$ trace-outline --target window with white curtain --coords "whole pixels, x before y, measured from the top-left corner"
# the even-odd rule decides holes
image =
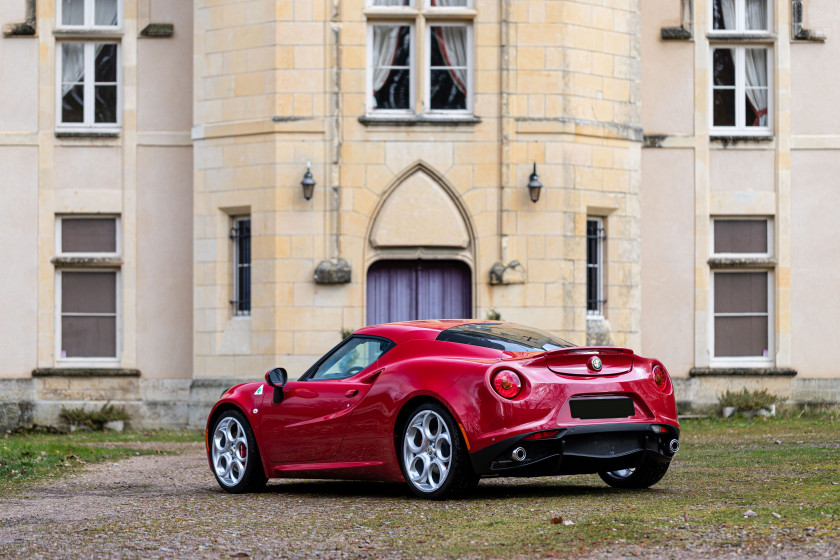
[[[770,85],[772,81],[772,49],[765,43],[772,40],[771,9],[769,0],[714,0],[711,4],[712,23],[709,38],[711,43],[711,79],[712,129],[714,133],[733,134],[768,135],[772,132],[771,120],[772,99]]]
[[[370,0],[366,14],[369,22],[368,41],[368,113],[413,115],[419,113],[468,113],[472,111],[472,70],[473,66],[471,8],[471,0]],[[447,14],[454,18],[447,22]]]
[[[122,2],[115,0],[57,0],[57,37],[70,33],[73,40],[61,40],[56,43],[57,77],[56,128],[65,131],[99,129],[116,129],[120,123],[121,45],[113,36],[120,30]],[[78,32],[85,39],[80,40]]]
[[[111,29],[120,27],[121,5],[121,0],[57,0],[57,13],[56,24],[59,29],[66,28]]]

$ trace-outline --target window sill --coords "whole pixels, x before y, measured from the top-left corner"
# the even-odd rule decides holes
[[[750,135],[742,133],[736,133],[728,134],[715,131],[710,134],[710,142],[718,144],[724,148],[733,147],[742,144],[763,145],[772,144],[776,137],[771,133]]]
[[[706,36],[709,41],[719,42],[740,43],[771,43],[777,41],[777,35],[773,33],[719,33],[709,32]]]
[[[368,115],[357,118],[363,126],[397,126],[401,127],[418,126],[439,126],[446,127],[469,126],[475,125],[482,122],[481,118],[472,115],[456,116],[437,116],[419,115],[396,116],[392,115],[386,116],[373,116]]]
[[[722,367],[692,368],[689,372],[689,377],[739,376],[765,376],[788,377],[793,377],[797,375],[797,371],[791,368],[766,367],[758,366],[756,367]]]
[[[80,268],[95,268],[108,267],[113,268],[122,266],[123,262],[122,257],[73,257],[62,256],[58,257],[54,257],[51,261],[56,268],[67,268],[71,267]]]
[[[52,31],[55,38],[62,39],[122,39],[124,33],[122,28],[114,29],[77,28],[76,28],[57,28]]]
[[[760,257],[712,257],[707,262],[710,267],[715,268],[774,268],[777,264],[776,258]]]
[[[54,131],[57,138],[118,138],[121,134],[121,129],[117,128],[59,128]]]
[[[69,367],[38,368],[31,371],[33,377],[141,377],[141,372],[137,369],[132,369],[113,367],[83,366]]]

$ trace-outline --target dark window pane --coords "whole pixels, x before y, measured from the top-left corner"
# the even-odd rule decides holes
[[[95,77],[96,83],[115,83],[117,80],[117,44],[96,44]]]
[[[236,289],[234,305],[234,314],[249,314],[251,307],[251,225],[250,219],[241,219],[235,221],[235,272],[236,276],[235,283]]]
[[[735,89],[713,89],[714,115],[714,126],[735,126],[736,122],[735,109]]]
[[[83,218],[77,219],[64,218],[61,223],[61,252],[66,253],[115,253],[117,249],[116,238],[116,219]]]
[[[763,220],[714,220],[714,253],[768,253],[768,239],[767,222]]]
[[[735,86],[735,67],[732,49],[727,49],[720,48],[714,49],[713,58],[714,85],[719,86]]]
[[[431,67],[430,76],[430,108],[440,110],[461,110],[466,109],[467,81],[467,29],[463,26],[432,26],[430,34],[431,39],[430,52]]]
[[[374,50],[373,85],[374,109],[410,109],[411,79],[410,66],[411,40],[410,26],[392,26],[378,25],[373,28]]]
[[[397,7],[404,6],[410,6],[410,0],[374,0],[372,4],[375,6],[386,6],[390,7],[397,6]]]
[[[117,123],[117,85],[112,86],[96,86],[95,89],[96,102],[95,107],[95,122],[100,123]]]
[[[84,85],[79,85],[69,86],[65,85],[61,87],[63,92],[62,103],[62,111],[61,122],[67,123],[84,122]]]
[[[95,25],[100,26],[116,26],[118,22],[118,7],[117,0],[95,0]]]
[[[85,0],[62,0],[62,25],[84,25],[84,8]]]
[[[430,5],[438,7],[468,7],[468,0],[431,0]]]
[[[723,14],[723,8],[722,4],[723,0],[713,0],[713,28],[716,30],[726,30],[725,22]]]
[[[716,317],[715,322],[715,357],[755,357],[768,355],[768,317]]]
[[[454,78],[454,71],[450,70],[430,70],[430,105],[431,109],[440,110],[463,110],[467,108],[465,91],[462,91]]]
[[[64,316],[62,320],[61,347],[61,357],[71,358],[78,357],[116,357],[116,317],[92,317]]]
[[[375,108],[380,109],[410,109],[410,74],[409,70],[390,70],[383,86],[374,92]]]
[[[116,313],[116,272],[72,272],[66,271],[62,273],[61,280],[62,313],[95,313],[112,314]]]
[[[745,272],[743,273],[715,273],[714,278],[714,314],[727,313],[768,313],[768,272]]]

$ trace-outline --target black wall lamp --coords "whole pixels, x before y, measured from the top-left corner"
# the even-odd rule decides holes
[[[533,167],[533,171],[529,178],[528,188],[531,200],[535,203],[539,200],[542,187],[543,187],[542,183],[538,179],[536,168],[536,164],[534,161]]]
[[[310,162],[307,162],[307,170],[304,175],[301,184],[303,191],[304,199],[309,200],[312,198],[314,189],[316,182],[313,177],[310,168]]]

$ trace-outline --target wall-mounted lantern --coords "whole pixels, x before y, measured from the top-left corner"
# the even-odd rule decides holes
[[[541,190],[543,186],[538,179],[536,168],[536,162],[533,165],[533,171],[529,178],[528,188],[530,197],[532,202],[536,203],[539,199]]]
[[[316,182],[314,179],[310,169],[310,162],[307,162],[307,170],[304,175],[301,184],[303,191],[303,195],[306,200],[310,200],[312,198]]]

